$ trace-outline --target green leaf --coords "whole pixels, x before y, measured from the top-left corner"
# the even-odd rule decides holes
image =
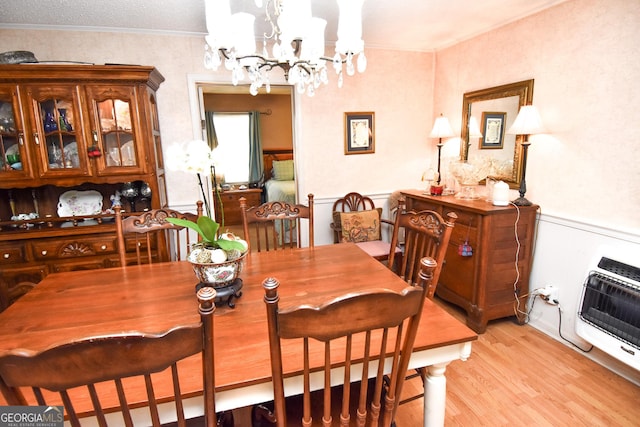
[[[244,245],[239,242],[231,240],[222,239],[218,239],[216,243],[219,247],[221,249],[226,251],[233,250],[239,250],[241,253],[245,249]]]
[[[219,224],[214,221],[210,218],[206,216],[200,216],[197,221],[197,225],[201,231],[200,230],[200,234],[205,242],[216,242],[217,238],[217,232],[219,228]]]
[[[204,237],[202,233],[202,231],[198,225],[192,221],[184,219],[178,218],[166,218],[166,221],[170,223],[178,226],[190,228],[196,232],[200,235]]]

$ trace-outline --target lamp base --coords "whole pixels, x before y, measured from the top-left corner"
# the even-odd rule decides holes
[[[520,197],[510,202],[517,206],[531,206],[532,204],[529,200],[524,197]]]

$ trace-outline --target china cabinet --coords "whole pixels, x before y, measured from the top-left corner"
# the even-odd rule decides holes
[[[49,273],[67,270],[100,268],[119,265],[111,205],[114,197],[125,189],[136,189],[138,197],[122,203],[126,211],[165,207],[167,202],[161,142],[156,99],[156,91],[165,78],[154,68],[146,66],[18,64],[0,66],[0,275],[9,293],[22,282],[37,282]]]
[[[527,298],[522,298],[528,291],[535,237],[537,205],[521,207],[507,206],[493,206],[490,202],[480,199],[471,200],[459,199],[454,196],[430,196],[419,190],[402,191],[405,198],[407,210],[434,210],[444,216],[451,211],[458,216],[448,247],[436,292],[439,297],[464,309],[467,313],[467,325],[479,334],[484,332],[490,320],[516,315],[516,294],[520,299],[520,309],[525,310]],[[521,322],[524,317],[520,314],[515,317]]]

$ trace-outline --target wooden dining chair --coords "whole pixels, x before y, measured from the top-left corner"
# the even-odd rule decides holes
[[[395,251],[389,251],[389,266],[404,280],[409,284],[415,285],[419,280],[420,258],[427,256],[434,258],[438,265],[434,275],[432,286],[427,292],[427,297],[432,299],[434,295],[441,271],[444,263],[447,249],[457,216],[454,212],[448,212],[446,221],[438,212],[426,210],[417,212],[413,211],[406,212],[402,203],[396,218],[391,244],[396,246],[400,233],[404,231],[404,248],[401,262],[394,266]]]
[[[240,198],[240,205],[245,239],[249,244],[249,250],[257,252],[275,250],[288,249],[300,247],[301,241],[301,220],[305,219],[308,224],[308,247],[314,247],[314,221],[313,217],[314,201],[314,194],[308,194],[308,206],[300,204],[292,204],[281,201],[273,201],[264,203],[258,206],[248,207],[245,198]]]
[[[395,262],[396,253],[390,251],[389,258],[389,266],[404,280],[411,285],[416,285],[420,280],[420,260],[426,256],[431,257],[436,261],[437,266],[433,273],[433,279],[429,283],[429,287],[426,291],[426,298],[433,299],[445,259],[447,249],[457,216],[454,212],[449,212],[446,220],[435,211],[425,210],[418,212],[406,212],[403,201],[400,201],[391,244],[396,246],[400,233],[404,233],[404,251],[400,262]],[[423,386],[428,371],[424,368],[419,368],[407,375],[407,381],[417,377],[422,378]],[[425,396],[421,393],[403,399],[400,404],[407,403]]]
[[[168,217],[188,219],[194,221],[203,214],[203,202],[199,200],[196,204],[196,214],[190,213],[184,213],[169,209],[156,209],[124,216],[121,207],[115,206],[115,216],[120,266],[127,266],[127,236],[131,236],[134,241],[136,254],[136,264],[151,263],[155,261],[169,261],[183,259],[182,254],[184,248],[187,255],[192,240],[187,228],[175,225],[165,221]],[[154,255],[154,248],[157,248],[157,255]]]
[[[334,243],[345,242],[353,242],[368,254],[379,261],[387,261],[391,247],[390,242],[383,240],[383,230],[393,230],[394,221],[382,218],[382,208],[376,208],[372,199],[355,192],[351,192],[335,201],[332,210],[332,221],[330,225],[334,235]],[[396,255],[400,256],[402,251],[399,245],[395,247]]]
[[[101,426],[107,426],[107,419],[100,402],[100,389],[106,394],[117,392],[122,419],[119,425],[133,426],[131,409],[140,406],[141,391],[135,393],[125,384],[134,385],[132,377],[138,377],[140,385],[144,384],[147,399],[144,405],[148,408],[152,426],[161,426],[158,404],[154,391],[152,376],[164,371],[173,378],[173,397],[178,427],[186,426],[177,362],[193,355],[202,354],[202,381],[204,396],[204,425],[211,427],[222,424],[215,414],[214,384],[213,321],[215,290],[209,286],[198,290],[200,321],[187,325],[177,325],[166,332],[155,334],[118,333],[113,335],[90,337],[78,341],[62,343],[38,353],[18,349],[0,357],[0,388],[9,405],[32,405],[36,403],[27,401],[23,389],[31,387],[38,405],[58,405],[61,400],[71,426],[80,426],[81,420],[76,409],[80,401],[92,403],[92,412]],[[182,375],[194,375],[186,372]]]
[[[372,199],[357,192],[350,192],[343,197],[336,200],[333,205],[332,210],[332,222],[330,223],[330,227],[333,231],[334,239],[334,243],[338,243],[342,241],[342,230],[340,218],[340,212],[356,212],[360,211],[377,210]]]
[[[14,286],[9,286],[9,285],[0,272],[0,312],[4,311],[7,308],[12,304],[18,299],[37,286],[37,284],[32,282],[24,281],[19,282]]]
[[[306,304],[280,310],[278,288],[280,284],[276,278],[266,278],[264,283],[274,395],[274,420],[276,426],[298,425],[311,426],[313,419],[318,424],[331,425],[335,417],[337,425],[379,426],[390,427],[393,422],[421,315],[427,289],[437,264],[432,258],[426,257],[421,262],[421,281],[418,286],[410,286],[399,292],[383,289],[344,295],[319,305]],[[283,356],[287,357],[287,364],[296,363],[303,367],[303,396],[285,399],[283,365]],[[345,370],[338,388],[332,382],[331,369],[339,365]],[[390,369],[386,376],[391,380],[385,381],[385,363],[380,363],[381,356],[391,358]],[[320,370],[310,369],[319,360],[324,362]],[[282,341],[290,341],[290,346],[283,352]],[[300,346],[299,351],[292,353],[294,346]]]

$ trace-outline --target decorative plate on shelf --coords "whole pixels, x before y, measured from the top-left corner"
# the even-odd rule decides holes
[[[102,194],[95,190],[81,191],[71,190],[60,195],[57,212],[59,217],[64,217],[90,215],[95,215],[100,214],[102,210],[103,198]]]

